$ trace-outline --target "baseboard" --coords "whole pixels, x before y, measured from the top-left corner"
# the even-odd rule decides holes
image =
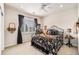
[[[7,46],[3,49],[5,49],[16,46],[16,45],[20,45],[18,44],[15,44]],[[29,41],[25,41],[27,42],[23,42],[22,45],[24,43],[31,42]]]

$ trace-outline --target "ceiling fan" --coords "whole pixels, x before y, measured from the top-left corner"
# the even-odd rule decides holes
[[[49,11],[45,8],[47,7],[51,4],[49,3],[41,3],[41,10],[46,11],[44,12],[48,12]]]

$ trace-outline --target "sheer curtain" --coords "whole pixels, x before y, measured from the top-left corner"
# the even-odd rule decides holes
[[[25,16],[24,15],[23,22],[21,29],[23,42],[27,42],[31,40],[31,38],[33,35],[35,31],[35,27],[34,18]]]
[[[34,32],[35,28],[35,26],[33,18],[24,17],[23,22],[21,29],[22,32],[29,32],[27,33],[31,32]]]

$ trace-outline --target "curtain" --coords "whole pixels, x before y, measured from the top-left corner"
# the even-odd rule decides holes
[[[37,18],[34,18],[35,26],[36,29],[38,24]]]
[[[19,23],[18,29],[17,40],[17,44],[21,44],[22,42],[22,36],[21,31],[21,27],[23,23],[24,16],[22,15],[18,15],[18,19]]]

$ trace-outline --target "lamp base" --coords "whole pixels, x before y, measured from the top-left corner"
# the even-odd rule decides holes
[[[65,44],[69,47],[73,47],[74,46],[70,43]]]

